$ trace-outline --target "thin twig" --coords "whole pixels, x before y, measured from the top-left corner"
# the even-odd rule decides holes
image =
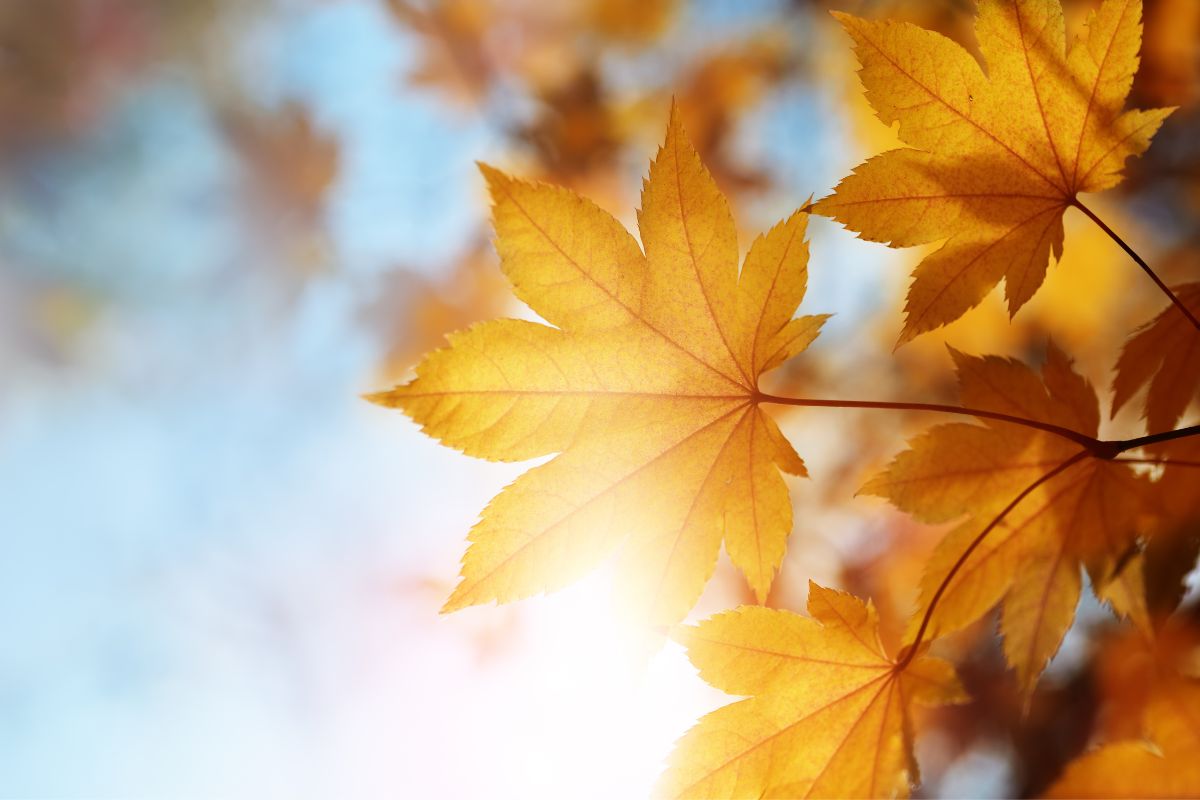
[[[1177,461],[1121,457],[1126,451],[1200,435],[1200,425],[1123,440],[1101,440],[1058,425],[988,410],[941,404],[854,400],[834,400],[783,397],[755,392],[753,402],[806,407],[854,408],[918,411],[956,414],[996,420],[1042,431],[1072,441],[1083,448],[1022,490],[968,545],[938,586],[925,612],[912,645],[907,648],[894,668],[898,672],[904,670],[913,659],[927,632],[933,613],[953,578],[984,539],[1023,500],[1037,488],[1087,457],[1133,463],[1173,464],[1181,466],[1200,466],[1200,462]]]
[[[1040,486],[1066,470],[1089,455],[1089,451],[1083,449],[1038,478],[1018,494],[972,541],[959,557],[941,582],[927,608],[913,642],[907,649],[894,668],[896,672],[903,671],[913,659],[924,638],[934,611],[953,578],[962,567],[971,554],[982,542],[985,537],[1026,497]]]
[[[1101,219],[1093,212],[1076,198],[1072,200],[1071,204],[1083,212],[1129,255],[1153,281],[1164,295],[1179,309],[1196,329],[1200,331],[1200,320],[1159,277],[1151,267],[1117,234]]]
[[[831,400],[807,398],[792,398],[761,394],[756,397],[758,402],[806,407],[855,408],[936,412],[970,416],[1001,421],[1045,432],[1069,440],[1086,448],[1094,453],[1103,443],[1092,437],[1064,427],[1040,421],[982,409],[940,404],[879,401],[847,400]]]
[[[1124,452],[1131,449],[1167,442],[1200,434],[1200,425],[1194,425],[1188,427],[1126,440],[1111,443],[1118,447],[1118,452]]]

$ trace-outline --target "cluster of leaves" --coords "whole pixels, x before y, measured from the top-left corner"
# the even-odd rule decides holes
[[[900,344],[960,318],[1002,280],[1011,314],[1031,300],[1064,247],[1063,214],[1074,207],[1127,247],[1078,196],[1117,185],[1127,158],[1142,154],[1171,110],[1125,111],[1142,41],[1141,4],[1135,0],[1105,0],[1070,47],[1058,0],[982,0],[975,29],[987,71],[957,43],[911,24],[836,15],[855,42],[867,99],[884,123],[898,122],[903,147],[871,158],[825,197],[755,238],[741,264],[731,207],[687,137],[676,111],[643,187],[636,240],[608,213],[569,190],[517,179],[485,165],[502,268],[518,297],[549,324],[501,319],[469,327],[418,365],[415,380],[370,398],[408,413],[429,435],[472,456],[508,461],[558,454],[499,493],[472,530],[459,584],[444,609],[516,599],[561,587],[619,551],[621,597],[650,625],[671,627],[705,680],[742,700],[705,717],[680,742],[658,790],[669,797],[905,795],[918,777],[911,746],[918,708],[967,701],[952,664],[927,652],[999,605],[1003,650],[1026,702],[1073,620],[1086,573],[1093,592],[1128,622],[1147,687],[1124,736],[1074,761],[1051,795],[1184,796],[1200,794],[1200,686],[1192,679],[1194,643],[1177,620],[1182,578],[1197,558],[1199,428],[1175,428],[1200,389],[1200,283],[1168,288],[1130,251],[1172,303],[1131,336],[1116,365],[1114,413],[1144,388],[1147,436],[1102,440],[1098,392],[1052,344],[1039,371],[1016,359],[953,353],[962,405],[780,397],[759,389],[760,376],[806,350],[827,317],[795,315],[807,288],[807,213],[830,216],[865,238],[898,247],[944,242],[914,270]],[[764,407],[769,405],[934,411],[976,418],[926,430],[863,488],[925,523],[955,523],[927,560],[914,613],[898,647],[885,647],[872,603],[812,584],[807,616],[763,607],[784,557],[793,520],[785,474],[806,476],[805,463]],[[759,603],[680,627],[714,572],[722,545]]]

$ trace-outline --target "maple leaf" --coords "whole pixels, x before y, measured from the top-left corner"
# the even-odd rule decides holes
[[[966,701],[951,663],[921,655],[899,669],[880,643],[875,609],[855,596],[810,584],[807,618],[790,612],[752,606],[721,614],[677,634],[703,678],[718,689],[748,698],[706,715],[679,742],[656,793],[670,798],[798,797],[868,797],[906,795],[916,772],[911,749],[911,710],[914,705],[936,705]]]
[[[936,426],[920,436],[861,491],[881,496],[924,522],[937,523],[966,518],[940,542],[926,567],[921,585],[920,606],[925,610],[957,563],[963,561],[944,588],[930,622],[929,633],[935,637],[967,626],[1003,600],[1001,620],[1005,653],[1025,691],[1030,690],[1072,622],[1081,588],[1080,563],[1087,567],[1098,592],[1108,587],[1117,566],[1135,544],[1138,520],[1152,485],[1129,464],[1093,457],[1077,443],[1064,437],[995,420],[984,420],[984,425],[953,423]],[[963,404],[969,407],[1015,415],[1096,437],[1100,418],[1097,394],[1059,349],[1051,345],[1041,376],[1018,361],[991,356],[978,358],[951,351],[957,366]],[[1062,469],[1022,497],[1022,493],[1054,469]],[[1117,605],[1129,614],[1129,603]],[[918,627],[914,618],[910,638]]]
[[[1191,682],[1160,698],[1148,708],[1146,722],[1149,741],[1132,741],[1109,744],[1074,761],[1046,796],[1054,798],[1193,798],[1200,795],[1200,685]]]
[[[487,322],[450,336],[450,346],[425,358],[412,382],[369,399],[404,410],[432,436],[473,456],[515,461],[557,452],[556,458],[527,472],[492,500],[471,532],[460,582],[444,610],[487,602],[512,600],[562,586],[590,569],[623,542],[620,586],[651,625],[676,623],[691,608],[714,569],[721,542],[762,600],[782,559],[792,522],[790,500],[780,470],[804,476],[805,464],[758,404],[757,376],[805,349],[818,333],[825,316],[793,317],[807,285],[806,214],[797,213],[754,241],[739,275],[736,233],[728,204],[689,144],[673,108],[665,143],[651,166],[638,218],[645,255],[631,235],[606,212],[566,189],[519,181],[483,165],[492,196],[500,262],[517,295],[554,327],[515,319]]]
[[[1111,743],[1085,754],[1071,763],[1046,795],[1052,798],[1194,798],[1200,795],[1200,682],[1180,675],[1174,675],[1157,683],[1152,692],[1144,713],[1145,739]]]
[[[814,212],[832,217],[869,240],[903,248],[942,240],[946,243],[917,266],[906,302],[906,321],[899,343],[955,320],[978,303],[1003,278],[1010,315],[1031,298],[1043,281],[1051,252],[1060,259],[1063,242],[1062,216],[1080,193],[1101,191],[1117,184],[1126,158],[1143,153],[1171,109],[1122,112],[1137,67],[1141,33],[1141,3],[1137,0],[1106,0],[1090,20],[1086,36],[1074,41],[1068,54],[1062,10],[1058,0],[981,0],[975,29],[988,74],[964,48],[939,34],[906,23],[870,21],[835,12],[854,41],[867,98],[884,123],[899,122],[899,138],[910,147],[893,150],[866,161],[814,207]]]
[[[1200,440],[1191,438],[1166,442],[1150,449],[1147,458],[1129,458],[1132,463],[1152,463],[1161,466],[1161,475],[1154,483],[1146,504],[1150,513],[1148,534],[1143,548],[1124,561],[1112,580],[1097,592],[1120,613],[1130,618],[1146,638],[1162,637],[1161,629],[1185,597],[1185,580],[1195,567],[1200,549],[1200,496],[1196,491],[1200,465]]]
[[[1143,410],[1150,431],[1164,431],[1172,429],[1183,415],[1192,399],[1200,397],[1200,333],[1176,307],[1168,307],[1153,320],[1140,328],[1126,343],[1117,364],[1112,412],[1114,416],[1142,386],[1149,385]],[[1200,312],[1200,282],[1174,287],[1173,291],[1184,305]]]

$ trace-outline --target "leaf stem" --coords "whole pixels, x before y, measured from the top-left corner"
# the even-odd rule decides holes
[[[1099,452],[1103,443],[1092,437],[1064,427],[1040,421],[988,410],[941,404],[879,401],[847,400],[835,400],[783,397],[760,393],[755,399],[759,402],[806,407],[859,408],[892,410],[923,411],[954,414],[997,420],[1038,430],[1069,440],[1086,448],[1090,452]]]
[[[1195,315],[1159,277],[1155,272],[1133,249],[1100,218],[1076,198],[1070,203],[1084,213],[1130,256],[1152,280],[1160,290],[1185,316],[1196,329],[1200,331],[1200,320]]]
[[[920,411],[956,414],[997,420],[1038,430],[1072,441],[1082,449],[1030,484],[990,521],[965,549],[940,583],[925,611],[913,643],[906,649],[894,668],[897,672],[903,671],[913,659],[927,632],[933,613],[953,578],[984,539],[1019,503],[1037,488],[1087,457],[1131,463],[1174,463],[1187,466],[1200,466],[1200,462],[1174,462],[1151,459],[1120,458],[1121,454],[1134,449],[1200,435],[1200,425],[1123,440],[1101,440],[1058,425],[988,410],[941,404],[859,400],[835,400],[784,397],[756,392],[753,399],[754,403],[769,403],[805,407],[855,408]]]
[[[1149,445],[1200,435],[1200,424],[1175,430],[1131,439],[1114,441],[1096,440],[1037,479],[1023,490],[971,541],[939,584],[924,614],[913,643],[907,648],[895,667],[896,672],[903,671],[912,660],[926,633],[934,611],[953,578],[984,539],[1020,502],[1037,488],[1088,456],[1130,463],[1173,464],[1180,466],[1200,466],[1200,462],[1179,461],[1133,458],[1120,458],[1121,454],[1129,450]]]
[[[1128,450],[1188,437],[1200,435],[1200,424],[1192,426],[1131,439],[1112,442],[1118,449],[1117,453],[1122,453]]]
[[[1035,480],[1017,495],[1003,510],[999,512],[969,544],[950,569],[939,585],[925,612],[913,642],[906,650],[894,668],[897,673],[903,671],[913,659],[925,636],[934,611],[953,578],[962,567],[971,554],[982,542],[985,537],[1026,497],[1040,486],[1071,467],[1089,455],[1089,451],[1085,449],[1078,452]]]
[[[1189,437],[1200,435],[1200,424],[1170,431],[1124,440],[1101,440],[1068,428],[1041,421],[983,409],[942,404],[862,400],[838,400],[784,397],[756,392],[754,402],[806,407],[855,408],[937,412],[997,420],[1045,432],[1073,442],[1081,446],[1092,456],[1104,459],[1112,459],[1129,450]]]

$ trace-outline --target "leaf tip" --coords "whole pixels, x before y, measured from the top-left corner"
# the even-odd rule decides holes
[[[401,386],[391,390],[365,393],[359,395],[360,399],[372,404],[388,408],[397,408],[401,406],[400,399],[400,392],[405,387]]]
[[[497,168],[485,162],[477,160],[475,163],[479,171],[484,178],[494,200],[498,190],[502,187],[512,183],[513,179],[505,173]]]
[[[755,604],[759,606],[766,607],[772,585],[773,584],[775,575],[770,572],[768,572],[764,580],[751,581],[751,587],[755,600]]]
[[[461,581],[441,607],[438,613],[442,615],[447,615],[476,604],[476,602],[465,598],[466,593],[463,590],[464,585]]]
[[[678,99],[672,94],[669,114],[667,135],[663,147],[665,148],[677,137],[686,143],[690,144],[683,124],[681,108]]]
[[[920,331],[915,330],[910,324],[906,322],[899,335],[892,349],[892,353],[896,353],[900,348],[920,335]]]
[[[811,214],[830,218],[834,218],[834,214],[829,211],[830,201],[836,196],[836,192],[816,200],[810,196],[808,202],[801,210]]]
[[[886,469],[870,478],[855,491],[854,498],[866,496],[888,498],[886,477],[888,473]]]
[[[813,612],[814,604],[819,602],[823,598],[827,596],[832,590],[819,584],[814,580],[810,578],[808,581],[808,597],[806,605],[810,615],[814,615]]]
[[[968,355],[964,352],[947,343],[945,347],[955,366],[955,368],[961,370],[972,357]]]

